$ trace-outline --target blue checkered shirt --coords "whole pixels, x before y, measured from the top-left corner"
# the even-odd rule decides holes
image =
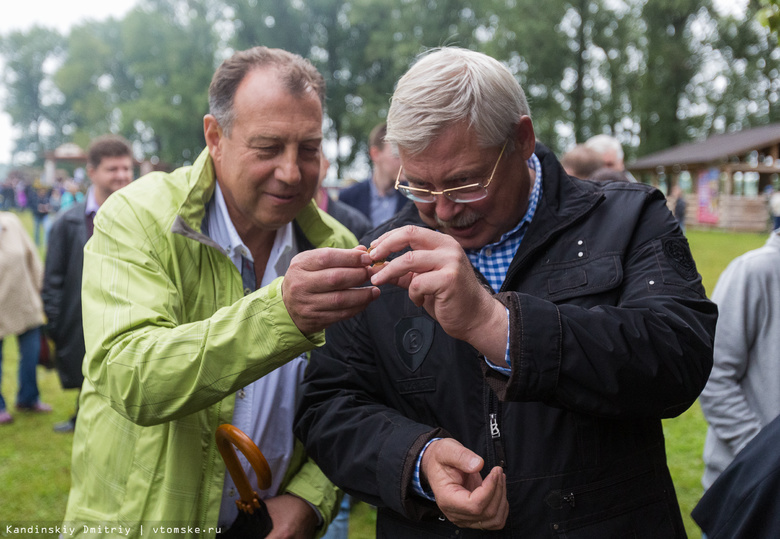
[[[488,281],[491,287],[495,292],[499,291],[506,277],[507,272],[534,215],[540,199],[542,190],[542,174],[541,163],[534,153],[528,161],[528,167],[535,171],[536,177],[528,203],[528,207],[524,216],[514,228],[506,233],[496,242],[485,246],[478,250],[466,250],[466,254],[474,267],[478,269]],[[429,441],[422,450],[416,462],[413,477],[413,489],[417,494],[435,502],[433,494],[423,489],[420,477],[420,472],[422,457],[427,447],[438,438]],[[506,374],[511,374],[511,368],[500,367],[488,361],[489,366]],[[507,339],[505,361],[511,366],[509,351],[509,332],[507,332]],[[507,320],[510,313],[507,309]]]

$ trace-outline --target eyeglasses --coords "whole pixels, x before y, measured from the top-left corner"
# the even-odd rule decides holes
[[[490,176],[485,184],[479,183],[474,183],[458,187],[437,191],[413,187],[406,184],[401,184],[401,180],[402,166],[399,170],[394,187],[407,198],[415,202],[428,203],[434,203],[437,195],[442,195],[451,201],[457,203],[466,203],[478,201],[486,198],[488,193],[487,189],[493,178],[508,141],[505,141],[498,158],[493,168]]]

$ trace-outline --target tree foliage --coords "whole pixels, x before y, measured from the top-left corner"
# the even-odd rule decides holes
[[[21,134],[16,141],[16,152],[29,152],[40,159],[40,154],[63,140],[60,129],[61,97],[56,88],[49,84],[50,80],[45,70],[52,61],[56,62],[62,52],[63,38],[57,31],[38,26],[34,26],[27,32],[14,31],[0,38],[0,53],[4,57],[5,65],[2,80],[6,89],[5,110]]]
[[[154,156],[174,166],[190,162],[203,147],[202,118],[207,111],[207,88],[216,65],[233,51],[259,45],[283,48],[307,57],[321,70],[328,84],[326,138],[340,149],[336,165],[344,168],[365,160],[368,131],[386,116],[395,83],[419,53],[434,46],[455,45],[483,51],[506,63],[527,91],[538,139],[559,152],[597,133],[611,133],[621,139],[629,158],[716,132],[778,120],[778,75],[780,52],[776,35],[756,20],[770,21],[779,0],[752,1],[744,18],[720,16],[707,0],[550,0],[543,2],[524,0],[139,0],[139,5],[120,20],[89,21],[72,28],[67,37],[39,27],[1,37],[0,52],[5,60],[6,108],[20,133],[16,148],[38,154],[67,139],[85,145],[90,138],[109,131],[127,135],[147,157]]]

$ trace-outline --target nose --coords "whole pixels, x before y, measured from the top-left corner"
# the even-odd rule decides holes
[[[275,178],[283,182],[292,185],[297,184],[301,179],[301,174],[298,162],[298,147],[287,147],[280,157],[280,161],[275,170]]]
[[[443,221],[448,221],[460,213],[463,205],[453,202],[443,195],[437,195],[434,203],[434,209],[437,217]]]
[[[120,168],[117,172],[117,174],[120,180],[128,182],[132,180],[132,169],[130,168]]]

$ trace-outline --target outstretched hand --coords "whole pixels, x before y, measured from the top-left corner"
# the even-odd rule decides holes
[[[506,477],[501,467],[494,467],[483,481],[479,472],[484,464],[480,457],[450,437],[432,442],[424,453],[421,466],[423,476],[434,493],[438,507],[449,521],[460,527],[490,530],[498,530],[504,528],[509,512],[506,487]]]
[[[282,283],[282,292],[285,305],[293,321],[302,333],[307,334],[322,330],[335,322],[349,318],[360,312],[379,296],[378,287],[360,287],[369,279],[371,259],[363,246],[353,249],[322,248],[304,251],[293,258]]]

